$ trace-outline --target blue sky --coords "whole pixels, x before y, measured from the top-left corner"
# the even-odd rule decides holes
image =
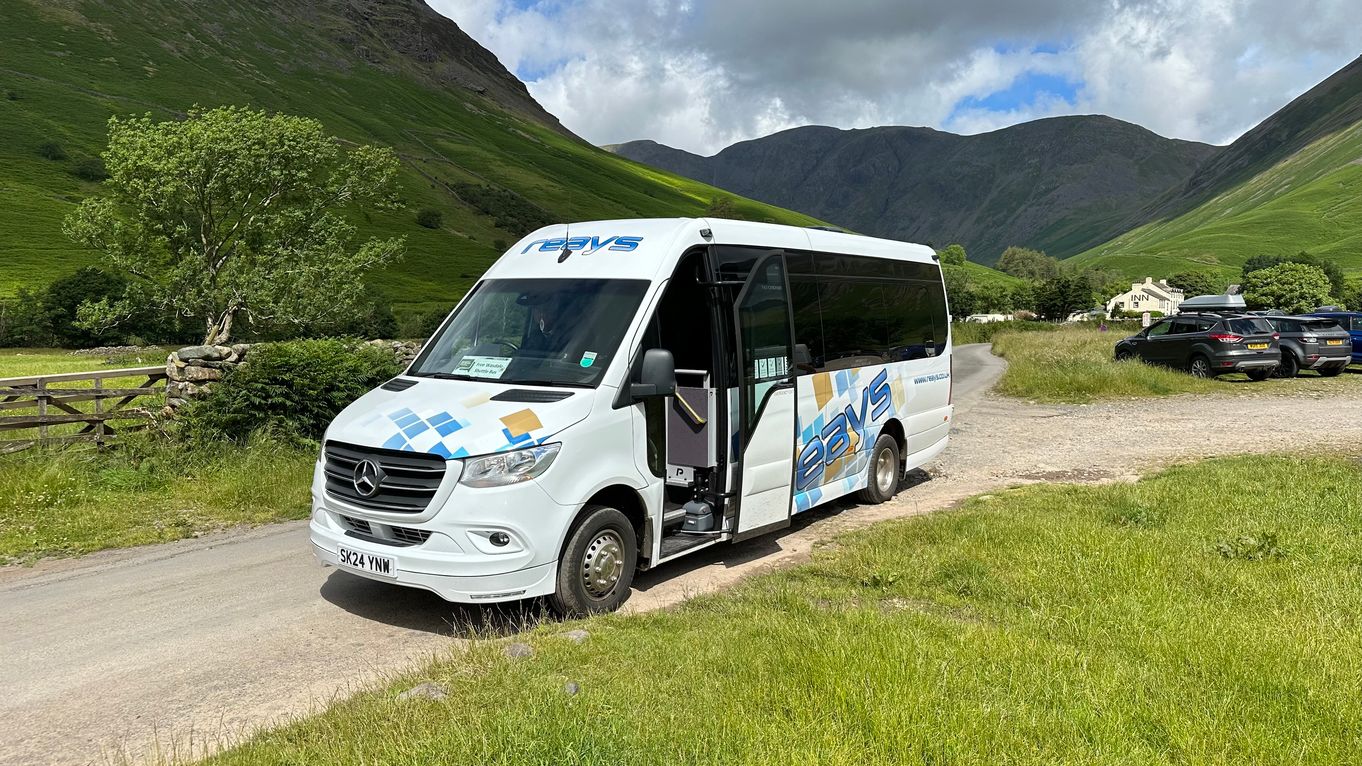
[[[1225,144],[1357,56],[1362,47],[1362,3],[1339,0],[1297,0],[1288,15],[1278,0],[1027,0],[688,0],[428,0],[497,56],[526,83],[536,99],[582,137],[601,144],[648,138],[706,155],[732,143],[800,125],[821,124],[847,128],[894,124],[927,126],[962,133],[978,133],[1048,116],[1098,113],[1137,123],[1165,136]]]

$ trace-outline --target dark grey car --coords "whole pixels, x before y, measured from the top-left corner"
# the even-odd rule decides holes
[[[1272,316],[1265,319],[1278,331],[1281,350],[1281,363],[1276,372],[1277,377],[1295,377],[1303,370],[1316,370],[1321,376],[1330,377],[1338,375],[1351,363],[1352,347],[1350,333],[1331,318],[1305,316]]]
[[[1229,316],[1209,314],[1185,314],[1160,320],[1136,335],[1116,343],[1115,354],[1117,360],[1138,358],[1146,362],[1184,369],[1197,377],[1209,377],[1238,372],[1247,374],[1252,380],[1261,381],[1270,376],[1277,367],[1281,358],[1276,332],[1267,319],[1251,316]]]

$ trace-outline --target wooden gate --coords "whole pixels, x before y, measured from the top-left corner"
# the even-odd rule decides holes
[[[146,428],[164,401],[166,375],[165,366],[115,369],[0,379],[0,455],[39,445],[88,441],[101,446],[123,433]]]

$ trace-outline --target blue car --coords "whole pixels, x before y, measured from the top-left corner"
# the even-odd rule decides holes
[[[1351,338],[1352,352],[1351,360],[1353,364],[1362,363],[1362,312],[1350,311],[1323,311],[1310,314],[1310,316],[1323,317],[1332,319],[1349,332]]]

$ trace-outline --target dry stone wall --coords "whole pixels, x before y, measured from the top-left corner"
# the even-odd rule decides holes
[[[172,417],[177,409],[191,401],[204,396],[235,367],[246,363],[251,344],[205,345],[182,348],[170,354],[166,364],[167,378],[165,416]],[[396,356],[399,363],[405,367],[419,354],[422,344],[410,341],[371,340],[364,345],[388,349]]]

